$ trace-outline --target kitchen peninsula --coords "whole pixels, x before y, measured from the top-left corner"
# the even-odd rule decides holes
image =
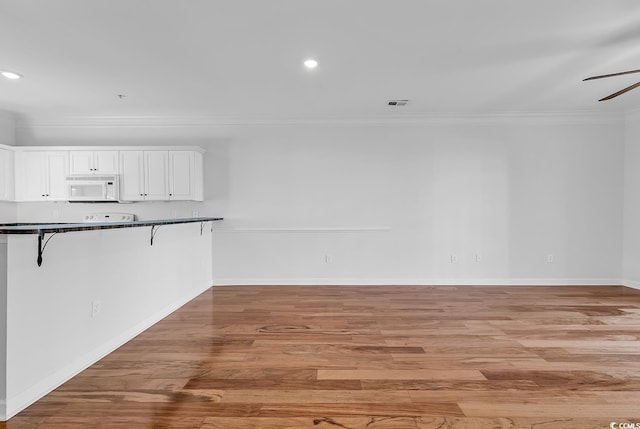
[[[212,286],[212,228],[221,218],[199,217],[195,218],[149,220],[104,223],[0,224],[0,322],[0,384],[0,413],[7,418],[30,404],[171,313]]]
[[[23,234],[37,234],[38,238],[38,254],[37,263],[40,267],[42,263],[42,254],[47,242],[42,243],[46,234],[54,234],[71,232],[126,228],[151,226],[150,243],[153,246],[153,239],[157,228],[161,226],[166,225],[189,223],[200,223],[202,236],[204,224],[208,222],[214,222],[224,220],[220,218],[202,217],[202,218],[167,219],[159,220],[108,222],[80,223],[58,223],[42,224],[20,223],[0,224],[0,235]]]

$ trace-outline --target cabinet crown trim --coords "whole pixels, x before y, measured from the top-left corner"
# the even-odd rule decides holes
[[[16,151],[87,151],[194,151],[204,154],[206,151],[202,148],[198,146],[3,146]]]

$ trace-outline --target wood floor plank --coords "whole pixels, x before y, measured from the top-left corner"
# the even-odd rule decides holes
[[[317,416],[383,416],[387,417],[426,416],[463,416],[464,414],[456,403],[440,401],[428,402],[386,403],[383,398],[379,398],[376,402],[339,404],[335,403],[317,403],[307,404],[303,403],[281,404],[263,404],[260,408],[259,415],[267,417],[282,417]]]
[[[485,376],[478,370],[466,370],[462,369],[440,370],[423,369],[419,370],[399,370],[395,369],[377,370],[360,369],[354,370],[318,370],[318,380],[449,380],[486,380]]]
[[[302,380],[286,378],[276,379],[270,378],[220,379],[204,377],[200,377],[189,381],[184,387],[185,390],[196,389],[230,390],[237,389],[250,389],[251,391],[264,390],[279,390],[283,391],[288,390],[346,390],[353,391],[362,390],[362,384],[360,380]]]
[[[445,429],[482,429],[486,428],[497,429],[601,429],[609,428],[610,420],[591,420],[576,418],[566,418],[562,419],[554,418],[540,418],[536,419],[528,418],[491,418],[447,417],[426,417],[362,417],[358,418],[342,417],[336,417],[314,418],[310,417],[286,418],[207,418],[201,429],[252,429],[256,428],[267,429],[335,429],[339,428],[358,429],[432,429],[436,428]]]
[[[375,429],[488,428],[583,429],[608,428],[611,421],[640,422],[640,298],[640,291],[616,286],[565,287],[347,286],[237,286],[212,288],[0,426],[0,429],[169,428],[183,429],[310,428]]]
[[[418,424],[415,418],[411,417],[348,417],[316,417],[267,418],[261,417],[248,419],[226,418],[207,418],[201,429],[246,429],[251,428],[274,429],[305,429],[309,428],[326,429],[418,429]]]
[[[634,423],[640,411],[637,405],[625,404],[580,404],[530,403],[494,402],[489,405],[486,402],[469,401],[458,403],[466,416],[483,417],[488,417],[498,415],[507,415],[512,417],[563,418],[593,418],[612,421],[620,420],[629,421],[630,417]]]
[[[636,404],[640,403],[640,393],[633,391],[611,391],[587,390],[583,391],[571,390],[564,390],[560,388],[549,388],[543,389],[539,388],[535,390],[513,390],[509,389],[500,391],[495,390],[491,392],[485,391],[457,390],[411,390],[407,392],[414,402],[428,403],[435,402],[455,402],[459,404],[471,402],[478,403],[484,402],[486,406],[490,408],[496,403],[507,404],[525,404],[534,405],[541,409],[549,405],[562,405],[568,407],[573,405],[580,406],[606,406],[610,404],[628,407],[632,411],[638,411]]]

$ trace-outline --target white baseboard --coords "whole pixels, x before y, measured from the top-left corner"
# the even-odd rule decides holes
[[[622,282],[624,286],[640,290],[640,281],[631,280],[627,279],[622,280]]]
[[[211,282],[205,286],[184,296],[133,327],[114,338],[110,341],[80,357],[73,362],[37,383],[25,391],[13,397],[7,398],[4,408],[5,412],[2,416],[2,421],[6,421],[87,368],[172,313],[204,292],[211,287]]]
[[[6,401],[4,400],[0,400],[0,421],[4,421],[8,420],[7,414],[7,410]]]
[[[337,278],[288,278],[284,279],[264,278],[223,278],[214,280],[213,284],[217,286],[262,285],[299,285],[303,286],[324,285],[368,285],[373,286],[378,285],[382,286],[393,285],[421,285],[472,286],[476,285],[487,286],[558,286],[581,285],[597,286],[604,285],[621,285],[622,281],[618,279],[589,279],[571,278],[567,279],[541,278],[528,279],[524,278],[511,278],[493,279],[481,278],[471,279],[467,278],[461,279],[446,278],[442,279],[433,278],[405,279],[391,279],[375,278],[371,279]]]

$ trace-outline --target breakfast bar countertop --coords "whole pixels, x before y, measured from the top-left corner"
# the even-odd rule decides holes
[[[82,223],[12,223],[0,224],[0,234],[10,235],[11,234],[37,234],[60,233],[82,231],[125,228],[167,225],[189,223],[200,223],[220,221],[224,218],[204,217],[198,217],[196,218],[164,219],[154,220],[147,220],[120,222],[104,222]]]
[[[198,217],[194,218],[168,219],[133,221],[111,222],[60,223],[10,223],[0,224],[0,235],[18,235],[37,234],[38,242],[37,261],[37,265],[41,266],[43,259],[43,252],[49,240],[55,235],[59,233],[127,228],[142,227],[151,227],[150,244],[153,245],[154,237],[158,227],[166,225],[193,223],[200,223],[200,230],[201,236],[205,223],[210,222],[220,221],[224,218],[204,217]],[[53,234],[45,241],[44,239],[46,234]]]

